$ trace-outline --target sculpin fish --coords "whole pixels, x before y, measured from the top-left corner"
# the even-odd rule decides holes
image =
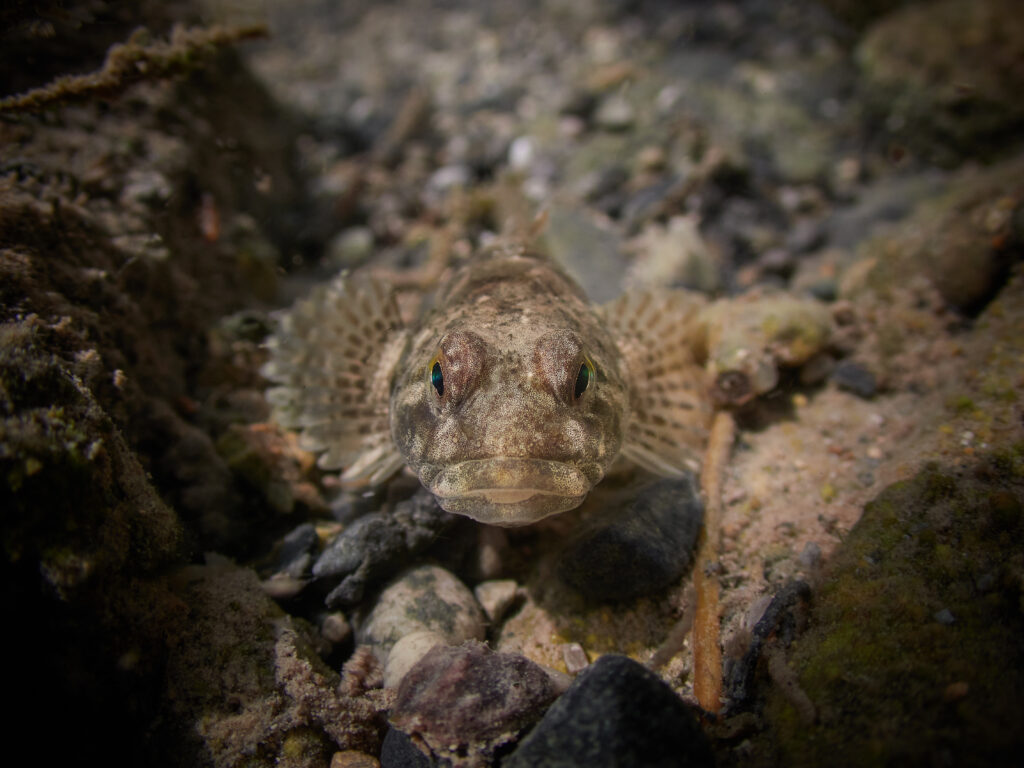
[[[380,484],[405,465],[412,470],[445,510],[496,525],[521,526],[579,506],[618,459],[630,460],[662,476],[680,475],[692,466],[704,443],[711,413],[705,397],[696,319],[703,300],[683,291],[637,291],[598,308],[589,303],[580,287],[550,259],[520,244],[507,242],[487,248],[453,272],[416,323],[404,324],[389,286],[367,275],[340,276],[288,310],[269,344],[270,356],[263,375],[279,384],[267,392],[278,423],[301,431],[300,445],[320,454],[319,467],[342,470],[341,481],[349,488]]]

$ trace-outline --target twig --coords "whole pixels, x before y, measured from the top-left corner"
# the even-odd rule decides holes
[[[715,415],[700,481],[705,501],[704,524],[700,539],[694,577],[697,605],[695,619],[693,648],[694,660],[694,692],[702,708],[710,712],[718,712],[721,707],[723,686],[719,618],[718,612],[719,582],[714,567],[719,555],[721,532],[721,493],[724,472],[734,438],[735,424],[732,415],[726,411],[720,411]]]
[[[61,76],[44,86],[0,100],[0,112],[32,112],[77,99],[114,96],[122,92],[130,85],[141,80],[166,78],[192,70],[198,65],[198,55],[223,46],[247,39],[266,36],[268,30],[264,24],[234,27],[215,26],[187,28],[176,26],[172,29],[170,41],[150,41],[148,30],[141,28],[136,30],[127,42],[115,44],[108,50],[103,67],[89,74]]]
[[[666,665],[682,648],[694,625],[696,598],[696,592],[693,585],[689,585],[685,593],[683,614],[672,628],[663,642],[656,650],[648,664],[651,669],[657,670]]]

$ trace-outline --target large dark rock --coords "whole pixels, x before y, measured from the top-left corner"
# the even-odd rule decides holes
[[[655,481],[639,488],[632,487],[607,502],[607,510],[589,519],[567,544],[564,550],[559,571],[563,580],[587,597],[598,600],[625,600],[657,592],[676,582],[692,564],[693,551],[702,521],[703,509],[693,477]]]
[[[504,768],[598,768],[620,766],[643,766],[647,768],[714,765],[711,750],[694,713],[656,674],[625,656],[610,654],[604,656],[583,672],[512,755],[503,764]]]

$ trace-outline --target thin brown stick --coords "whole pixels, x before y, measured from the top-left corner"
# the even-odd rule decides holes
[[[719,582],[715,567],[719,555],[721,534],[721,494],[724,473],[734,439],[735,425],[732,415],[727,410],[716,413],[701,475],[701,484],[705,503],[704,524],[699,543],[694,580],[697,604],[694,626],[693,652],[694,656],[694,692],[701,707],[710,712],[718,712],[722,702],[722,669],[719,618]]]
[[[663,642],[656,650],[648,664],[651,669],[657,670],[666,665],[677,654],[683,649],[686,640],[689,636],[694,624],[696,605],[696,592],[692,583],[686,590],[684,598],[684,605],[683,614],[672,628]]]

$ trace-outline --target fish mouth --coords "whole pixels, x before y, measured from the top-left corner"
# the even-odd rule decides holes
[[[423,482],[433,494],[442,508],[451,513],[464,515],[484,523],[502,526],[517,526],[530,524],[549,516],[572,509],[580,505],[593,485],[603,473],[595,464],[589,473],[574,465],[551,460],[497,457],[465,461],[444,467]],[[593,481],[589,475],[596,475]]]

